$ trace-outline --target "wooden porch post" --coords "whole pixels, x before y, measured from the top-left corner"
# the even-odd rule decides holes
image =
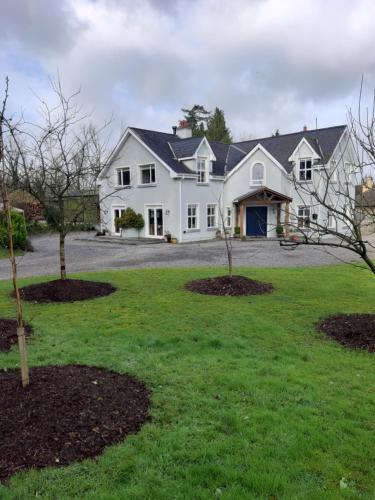
[[[287,201],[285,205],[285,224],[284,222],[285,228],[285,238],[288,239],[289,237],[289,201]]]
[[[281,224],[281,205],[279,202],[277,205],[277,226],[280,226]]]
[[[243,237],[244,233],[243,234],[244,216],[244,206],[242,202],[240,204],[240,225],[240,236]]]

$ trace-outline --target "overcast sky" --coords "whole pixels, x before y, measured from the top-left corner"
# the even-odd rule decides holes
[[[284,133],[302,129],[303,125],[314,128],[316,119],[320,127],[345,123],[347,107],[356,105],[362,73],[369,89],[375,85],[375,0],[73,0],[1,0],[0,55],[0,74],[3,79],[7,74],[11,81],[11,109],[31,113],[37,108],[33,92],[49,100],[49,78],[59,72],[67,94],[80,86],[82,102],[98,121],[114,115],[115,129],[128,125],[167,131],[182,117],[180,108],[200,104],[211,110],[216,106],[224,109],[228,124],[237,139],[250,135],[254,137],[270,135],[278,128]]]

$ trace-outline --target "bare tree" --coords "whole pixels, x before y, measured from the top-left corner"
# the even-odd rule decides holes
[[[232,240],[230,235],[230,231],[227,226],[225,219],[225,215],[222,210],[221,197],[218,203],[219,214],[221,222],[223,239],[224,239],[226,252],[227,256],[228,266],[228,273],[229,277],[233,277],[233,251]]]
[[[79,221],[88,206],[89,196],[78,196],[67,208],[67,199],[72,192],[85,193],[96,193],[96,178],[103,167],[106,144],[102,139],[102,133],[107,124],[98,129],[88,122],[88,115],[83,114],[76,102],[79,91],[65,98],[59,79],[56,83],[52,82],[52,89],[58,103],[52,107],[42,100],[41,118],[39,124],[31,124],[24,122],[22,126],[12,127],[8,150],[13,160],[8,162],[8,176],[10,181],[15,183],[16,187],[28,192],[37,199],[44,209],[47,221],[59,232],[60,279],[66,279],[65,239],[68,233]]]
[[[366,111],[364,119],[361,109],[361,97],[359,103],[358,114],[356,118],[351,110],[349,114],[349,124],[331,159],[326,159],[317,139],[315,144],[320,152],[317,159],[307,160],[301,158],[300,163],[291,175],[295,193],[294,201],[298,208],[293,213],[289,224],[292,230],[297,235],[296,244],[323,246],[327,249],[332,248],[342,248],[357,254],[371,271],[375,274],[375,264],[369,254],[375,247],[374,243],[365,228],[374,227],[375,219],[374,209],[365,205],[363,197],[356,197],[355,184],[362,184],[369,171],[375,164],[375,95],[371,114]]]
[[[13,287],[16,301],[17,335],[20,357],[21,376],[22,386],[25,387],[29,384],[29,373],[27,357],[27,353],[23,315],[22,304],[19,290],[17,282],[17,267],[13,244],[12,210],[8,194],[8,189],[6,181],[5,159],[4,150],[4,131],[9,132],[9,121],[5,115],[9,89],[9,81],[6,77],[5,92],[4,98],[0,112],[0,164],[1,168],[0,177],[0,189],[3,202],[3,210],[5,211],[7,224],[7,232],[10,263],[11,261]]]

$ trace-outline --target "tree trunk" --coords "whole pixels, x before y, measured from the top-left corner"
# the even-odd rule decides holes
[[[20,358],[21,378],[23,387],[29,386],[29,373],[27,357],[27,352],[25,334],[23,319],[22,305],[19,290],[17,283],[17,268],[13,245],[13,233],[11,214],[11,209],[7,193],[7,189],[3,185],[3,197],[4,207],[6,211],[8,235],[9,254],[12,268],[12,278],[16,301],[17,333],[18,343]]]
[[[60,276],[61,280],[65,280],[66,279],[66,275],[65,254],[65,237],[66,235],[60,231],[59,236],[59,245],[60,265]]]
[[[371,271],[375,274],[375,263],[369,257],[366,250],[366,252],[362,253],[361,256],[362,259],[366,264]]]

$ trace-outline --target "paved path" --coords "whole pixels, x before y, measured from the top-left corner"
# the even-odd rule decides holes
[[[120,243],[108,243],[93,241],[85,241],[78,238],[88,236],[75,233],[68,236],[66,246],[67,272],[94,271],[110,269],[167,267],[182,267],[226,265],[226,255],[224,241],[219,241],[175,245],[169,244],[156,244],[124,245]],[[233,260],[234,266],[268,267],[281,267],[310,266],[330,264],[336,264],[343,260],[349,261],[356,257],[353,253],[343,250],[330,250],[330,255],[323,248],[301,246],[293,250],[283,250],[277,241],[233,241]],[[58,273],[58,237],[53,235],[35,237],[32,239],[35,251],[18,258],[18,271],[20,277],[24,277],[40,275],[52,275]],[[8,259],[1,259],[0,264],[0,279],[6,279],[10,277],[10,267]]]

